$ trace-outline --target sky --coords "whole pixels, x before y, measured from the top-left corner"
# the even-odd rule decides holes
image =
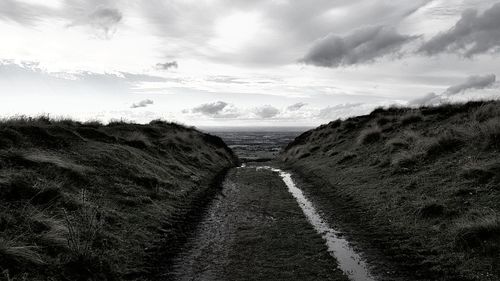
[[[415,106],[483,99],[495,99],[498,95],[500,68],[500,2],[483,0],[196,0],[0,0],[0,117],[48,114],[52,117],[68,117],[83,121],[122,119],[142,123],[158,118],[196,126],[315,126],[335,119],[368,113],[379,106]]]

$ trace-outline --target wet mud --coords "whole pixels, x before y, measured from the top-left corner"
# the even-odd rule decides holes
[[[268,169],[257,169],[253,165],[231,170],[224,181],[221,192],[207,209],[202,220],[180,253],[173,261],[172,270],[159,280],[327,280],[351,280],[339,266],[337,259],[331,254],[322,234],[317,232],[316,228],[305,215],[295,197],[291,193],[279,173]]]

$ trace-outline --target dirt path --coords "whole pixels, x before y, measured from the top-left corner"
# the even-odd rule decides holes
[[[173,271],[163,280],[330,280],[349,280],[338,266],[337,261],[331,254],[322,234],[311,223],[279,174],[268,169],[248,167],[231,170],[223,185],[222,193],[212,203],[197,230],[189,240],[184,250],[174,261]]]

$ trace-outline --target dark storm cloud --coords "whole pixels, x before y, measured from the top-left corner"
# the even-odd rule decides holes
[[[249,52],[244,53],[245,58],[250,58],[254,61],[263,61],[277,63],[289,60],[294,60],[304,55],[303,50],[307,48],[310,43],[329,34],[343,34],[347,31],[353,30],[363,26],[394,26],[429,2],[424,0],[406,0],[394,1],[382,0],[378,1],[356,0],[341,0],[337,1],[325,0],[312,1],[302,0],[295,1],[264,1],[267,5],[266,10],[267,18],[272,19],[274,27],[281,32],[269,40],[268,46],[259,49],[255,48]]]
[[[264,106],[257,108],[256,108],[254,112],[257,117],[264,119],[272,118],[279,114],[280,113],[279,109],[276,108],[270,105],[264,105]]]
[[[307,0],[281,1],[257,0],[253,1],[235,0],[197,1],[195,6],[192,1],[173,1],[152,0],[141,2],[140,10],[152,25],[156,34],[165,39],[176,38],[168,41],[179,56],[186,54],[207,57],[218,62],[256,64],[268,65],[273,64],[288,64],[296,60],[303,55],[303,50],[313,41],[330,33],[340,33],[363,26],[377,25],[394,26],[426,4],[429,0],[402,0],[398,1],[386,0],[375,1],[363,0],[316,0],[312,2]],[[218,22],[231,15],[239,12],[244,13],[257,13],[260,17],[259,22],[262,26],[255,36],[255,40],[250,40],[244,44],[244,51],[236,54],[215,48],[208,53],[203,51],[198,46],[205,46],[215,34],[214,29]],[[186,46],[174,46],[179,42],[184,42]]]
[[[302,60],[304,63],[318,66],[329,67],[334,67],[351,65],[371,62],[380,57],[399,51],[404,44],[417,37],[399,34],[394,28],[380,26],[376,26],[356,30],[343,37],[331,34],[315,42],[312,47]]]
[[[487,74],[489,75],[477,76],[470,76],[463,82],[449,87],[440,95],[433,93],[429,93],[424,96],[415,99],[408,102],[408,105],[412,106],[435,105],[447,100],[451,96],[459,94],[471,90],[478,90],[493,87],[496,81],[496,76],[493,74]]]
[[[148,99],[144,100],[143,100],[139,102],[135,103],[131,105],[131,108],[139,108],[148,107],[146,106],[151,105],[155,103],[152,100]]]
[[[483,89],[489,87],[490,87],[495,83],[496,79],[496,75],[492,74],[487,74],[489,75],[479,76],[471,76],[467,78],[465,82],[449,87],[444,93],[444,94],[449,95],[453,95],[472,89]]]
[[[172,62],[158,63],[156,64],[156,68],[160,70],[167,70],[173,68],[178,68],[178,64],[177,61],[170,61]]]
[[[452,28],[445,32],[439,34],[429,40],[421,47],[419,51],[428,55],[432,55],[444,52],[457,52],[467,57],[472,57],[475,55],[492,51],[498,51],[500,47],[500,3],[493,6],[480,15],[476,9],[469,9],[463,12],[461,18]]]
[[[307,105],[307,103],[299,102],[300,103],[296,103],[287,107],[287,110],[290,111],[296,111]]]

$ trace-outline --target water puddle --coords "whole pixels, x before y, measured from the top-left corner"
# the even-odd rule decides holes
[[[375,279],[370,273],[366,264],[359,254],[350,246],[348,241],[340,236],[340,232],[330,227],[321,217],[312,204],[304,195],[302,191],[297,187],[293,181],[290,173],[283,171],[279,169],[267,166],[261,166],[256,169],[266,169],[279,173],[282,179],[288,188],[290,193],[294,196],[308,220],[312,224],[314,228],[324,239],[330,254],[337,259],[339,267],[352,281],[374,281]]]

